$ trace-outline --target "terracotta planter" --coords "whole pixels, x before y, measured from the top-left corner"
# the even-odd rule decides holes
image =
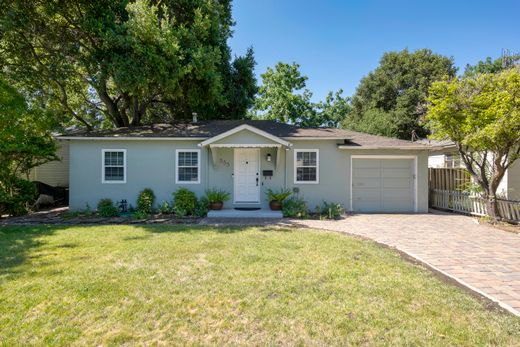
[[[271,200],[273,201],[270,201],[269,205],[271,209],[277,211],[282,209],[282,204],[281,202],[276,200]]]
[[[209,204],[209,208],[212,210],[221,210],[223,207],[223,202],[213,202]]]

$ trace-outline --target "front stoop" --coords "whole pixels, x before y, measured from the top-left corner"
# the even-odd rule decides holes
[[[280,219],[284,217],[281,211],[275,211],[264,209],[251,211],[247,211],[230,209],[225,209],[223,210],[212,210],[207,213],[207,218],[244,218],[242,219],[251,218],[261,218],[265,219],[267,218],[276,219]]]

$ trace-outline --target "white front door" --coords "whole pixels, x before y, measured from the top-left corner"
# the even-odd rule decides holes
[[[260,179],[259,172],[260,168],[259,157],[259,149],[234,149],[234,203],[260,203]]]

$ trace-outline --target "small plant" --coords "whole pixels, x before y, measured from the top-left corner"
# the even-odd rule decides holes
[[[274,210],[281,210],[283,205],[283,203],[292,193],[289,189],[285,189],[281,188],[281,189],[277,191],[271,190],[273,189],[268,189],[266,193],[269,203],[271,209]]]
[[[153,212],[153,204],[155,200],[155,195],[152,189],[148,188],[146,188],[140,192],[137,201],[137,210],[149,214]]]
[[[186,188],[180,188],[175,192],[173,193],[174,205],[174,210],[177,215],[177,211],[184,211],[186,215],[193,214],[197,205],[197,198],[194,192],[191,191]]]
[[[131,216],[134,219],[140,220],[144,219],[148,219],[149,218],[149,214],[143,211],[138,210],[134,212],[133,212]]]
[[[158,207],[159,212],[162,214],[171,214],[173,211],[173,209],[171,205],[167,201],[163,201]]]
[[[197,206],[194,212],[194,215],[201,218],[206,216],[208,212],[209,201],[206,197],[202,197],[197,203]]]
[[[223,203],[229,200],[231,195],[227,192],[213,188],[213,189],[206,190],[205,195],[206,193],[205,197],[208,202],[209,207],[214,210],[218,210],[222,209],[223,205]]]
[[[309,212],[308,214],[308,209],[307,204],[303,198],[297,197],[292,197],[285,200],[283,204],[282,211],[284,217],[295,218],[308,218]]]
[[[174,212],[176,217],[179,218],[183,218],[188,215],[188,211],[182,207],[176,205],[174,208]]]
[[[97,211],[100,216],[105,217],[115,217],[119,215],[119,212],[117,207],[115,207],[112,200],[108,198],[104,198],[99,201],[97,207]]]
[[[321,216],[323,216],[327,219],[339,219],[343,213],[345,211],[344,210],[343,206],[339,203],[329,203],[325,201],[323,201],[323,203],[321,207]]]

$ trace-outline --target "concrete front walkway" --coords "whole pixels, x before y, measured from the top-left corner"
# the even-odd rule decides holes
[[[418,215],[378,214],[353,215],[339,221],[295,220],[288,222],[288,224],[343,232],[368,238],[380,243],[393,247],[415,258],[496,302],[513,313],[520,316],[520,235],[478,224],[474,218],[460,215],[435,213]]]

